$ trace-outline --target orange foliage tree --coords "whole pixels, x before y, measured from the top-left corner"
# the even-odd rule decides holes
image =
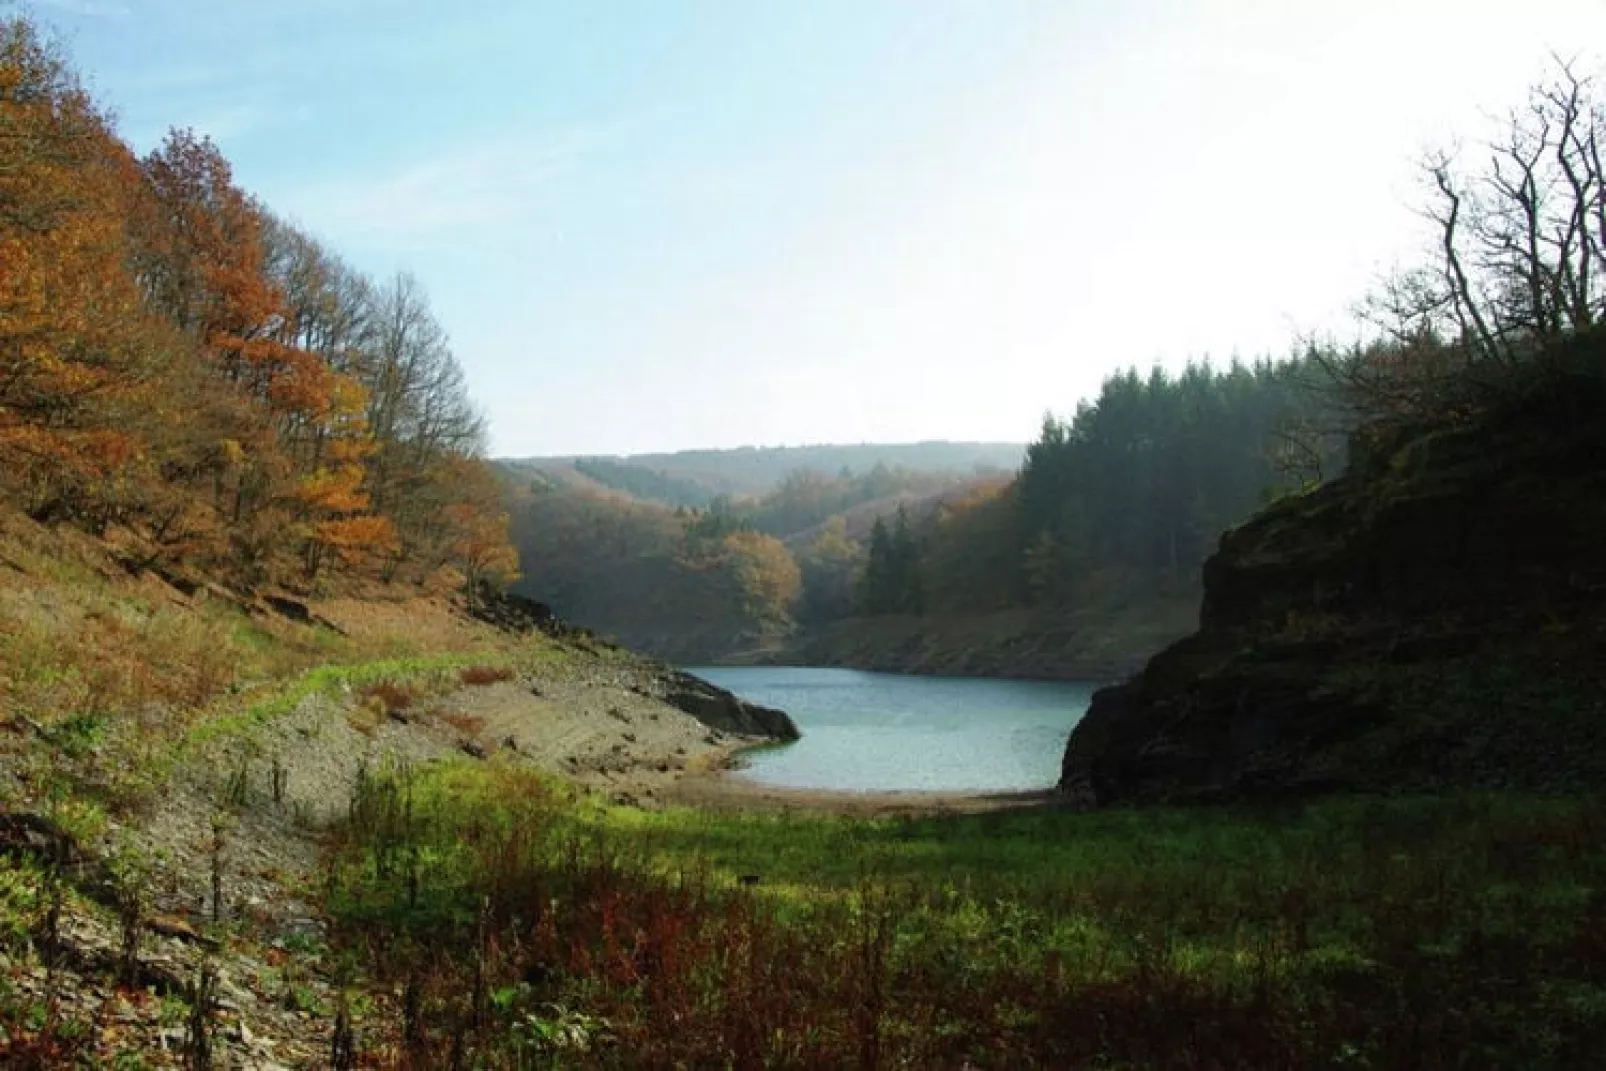
[[[516,573],[498,488],[479,454],[484,429],[466,394],[463,374],[417,284],[406,278],[383,291],[347,268],[310,238],[276,221],[235,183],[232,168],[213,142],[178,129],[144,160],[136,160],[62,58],[25,18],[0,21],[0,495],[44,518],[73,521],[98,532],[119,524],[148,561],[175,559],[226,568],[235,582],[311,582],[327,564],[389,576],[411,561],[422,573],[452,565],[473,584]]]
[[[74,516],[102,527],[108,519],[103,508],[144,448],[126,418],[143,400],[157,357],[157,340],[143,312],[138,291],[123,268],[129,245],[124,225],[135,178],[131,159],[66,65],[24,20],[0,23],[0,227],[0,475],[38,516]]]

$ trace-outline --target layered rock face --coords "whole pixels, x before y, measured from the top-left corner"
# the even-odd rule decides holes
[[[1458,787],[1579,788],[1602,784],[1606,769],[1606,384],[1597,359],[1504,401],[1472,422],[1386,437],[1357,435],[1350,472],[1310,493],[1281,501],[1224,537],[1206,569],[1199,632],[1164,651],[1130,682],[1101,691],[1067,744],[1060,789],[1082,804],[1270,797],[1329,790],[1430,790]]]
[[[785,741],[797,740],[801,734],[792,719],[782,711],[748,702],[727,691],[689,674],[665,667],[655,683],[658,688],[654,696],[692,716],[710,727],[742,735],[764,737]]]

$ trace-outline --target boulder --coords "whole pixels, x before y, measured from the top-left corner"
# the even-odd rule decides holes
[[[800,733],[792,719],[784,712],[748,702],[706,681],[678,670],[665,669],[658,678],[662,689],[657,696],[664,702],[681,710],[711,728],[740,735],[765,737],[785,741],[799,739]]]

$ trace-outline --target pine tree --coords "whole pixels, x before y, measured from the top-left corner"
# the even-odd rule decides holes
[[[863,576],[860,587],[860,611],[871,616],[892,612],[896,607],[896,574],[895,553],[892,535],[883,517],[878,517],[874,522]]]

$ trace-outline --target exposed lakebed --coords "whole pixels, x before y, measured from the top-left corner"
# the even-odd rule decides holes
[[[798,742],[747,752],[742,775],[756,782],[779,787],[846,791],[999,792],[1044,789],[1057,782],[1066,736],[1085,711],[1096,684],[988,679],[921,677],[841,669],[776,667],[701,667],[688,671],[749,701],[787,711],[804,734]]]

